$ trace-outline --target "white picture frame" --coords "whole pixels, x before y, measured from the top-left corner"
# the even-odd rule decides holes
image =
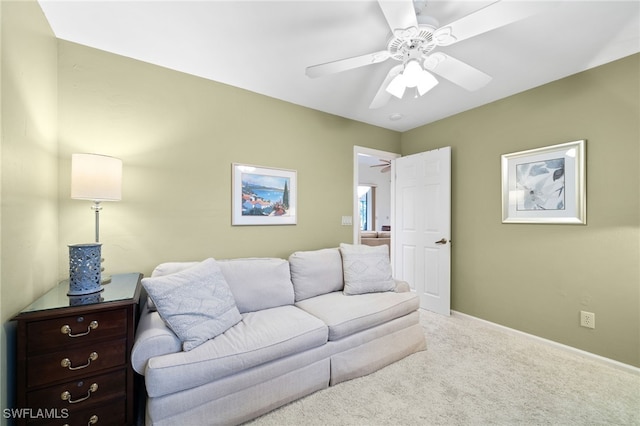
[[[232,163],[232,225],[297,225],[297,171],[291,170]]]
[[[585,154],[586,140],[579,140],[566,143],[501,155],[502,189],[502,223],[553,224],[573,224],[586,225],[586,161]]]

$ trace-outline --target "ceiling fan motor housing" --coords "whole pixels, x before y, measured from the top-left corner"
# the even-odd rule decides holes
[[[411,59],[415,59],[419,60],[426,57],[438,44],[434,40],[433,34],[437,28],[426,25],[421,25],[418,27],[411,27],[407,29],[394,31],[394,35],[389,42],[387,47],[390,57],[395,60],[405,63]]]

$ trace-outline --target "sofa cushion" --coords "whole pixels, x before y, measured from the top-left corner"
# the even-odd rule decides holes
[[[271,361],[324,345],[327,341],[327,326],[319,319],[294,306],[288,305],[244,314],[241,322],[215,338],[188,352],[181,352],[150,358],[146,365],[145,380],[148,394],[152,397],[168,394],[202,385]]]
[[[298,301],[319,295],[341,290],[344,286],[341,255],[337,248],[329,248],[312,251],[299,251],[292,254],[289,258],[291,277],[294,286],[295,300]]]
[[[179,272],[189,268],[196,265],[201,262],[195,261],[191,261],[189,262],[167,262],[160,264],[154,268],[152,272],[151,277],[155,277],[167,275]]]
[[[294,292],[290,273],[289,264],[286,260],[277,258],[248,258],[244,259],[219,260],[218,263],[235,297],[240,313],[252,312],[285,305],[292,305],[294,301]]]
[[[288,262],[284,259],[272,258],[247,258],[243,259],[216,260],[233,294],[240,313],[245,313],[285,305],[290,305],[294,303],[294,295]],[[189,268],[199,262],[167,262],[157,266],[152,273],[152,277],[160,276],[177,272]],[[150,311],[154,307],[150,304]]]
[[[219,267],[214,259],[210,258],[185,270],[164,276],[142,279],[142,284],[153,301],[161,317],[174,332],[182,342],[183,350],[189,351],[206,341],[224,332],[242,319],[228,285]]]
[[[395,288],[395,284],[393,280],[389,257],[388,248],[383,246],[372,247],[365,245],[354,245],[341,243],[340,246],[340,252],[342,256],[345,286],[344,287],[344,294],[355,295],[366,293],[390,291]]]
[[[329,340],[334,341],[384,323],[411,313],[419,308],[419,297],[413,292],[398,293],[394,292],[370,293],[359,295],[346,295],[342,292],[334,292],[297,302],[296,306],[317,317],[329,326]]]

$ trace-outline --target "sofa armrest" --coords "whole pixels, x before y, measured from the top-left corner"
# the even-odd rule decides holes
[[[398,293],[410,292],[411,290],[409,283],[405,281],[394,279],[396,286],[394,291]]]
[[[144,376],[148,360],[153,357],[182,351],[182,343],[172,330],[169,329],[156,311],[150,312],[143,308],[136,333],[134,344],[131,354],[131,363],[135,371]]]

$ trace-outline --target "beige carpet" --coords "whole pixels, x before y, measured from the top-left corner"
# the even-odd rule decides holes
[[[422,311],[421,320],[427,339],[428,350],[412,355],[371,375],[340,384],[297,401],[250,422],[251,426],[274,425],[545,425],[640,425],[640,375],[635,374],[483,323],[460,315],[445,317]]]

